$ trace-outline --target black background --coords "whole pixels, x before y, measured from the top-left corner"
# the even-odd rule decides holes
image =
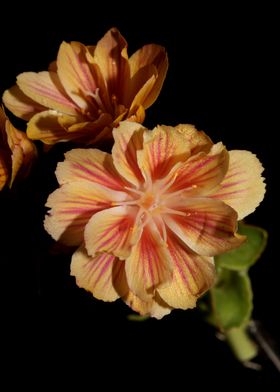
[[[277,180],[278,162],[278,122],[276,118],[279,102],[279,92],[276,36],[277,32],[275,10],[259,6],[237,7],[208,6],[188,4],[184,7],[172,2],[172,6],[139,3],[123,4],[68,4],[63,11],[57,9],[57,5],[49,3],[4,9],[1,31],[0,93],[15,83],[16,75],[22,72],[46,70],[49,62],[55,58],[61,41],[77,40],[86,44],[94,44],[112,26],[117,26],[128,41],[130,54],[146,43],[157,43],[167,47],[170,63],[169,71],[159,100],[147,111],[146,126],[152,127],[158,123],[164,124],[191,123],[206,131],[214,141],[223,141],[229,149],[246,149],[255,152],[264,165],[267,188],[265,200],[253,215],[247,218],[247,222],[263,226],[269,233],[268,247],[260,261],[253,267],[250,273],[254,292],[254,318],[260,321],[265,334],[279,350],[279,280]],[[49,193],[56,188],[54,173],[57,159],[62,161],[64,146],[53,150],[39,162],[29,180],[12,191],[3,191],[0,197],[2,244],[1,268],[2,272],[3,325],[9,333],[2,336],[8,345],[9,364],[24,364],[30,355],[42,373],[37,390],[53,375],[59,374],[64,382],[75,377],[78,364],[85,368],[79,382],[89,382],[94,389],[97,377],[103,369],[107,372],[106,383],[113,380],[116,388],[124,386],[132,376],[128,386],[146,388],[170,385],[174,389],[180,385],[187,390],[193,381],[197,388],[209,385],[217,390],[248,383],[252,385],[276,386],[279,379],[277,372],[262,354],[257,360],[264,366],[262,372],[244,368],[234,358],[225,344],[217,340],[212,329],[201,321],[195,311],[174,311],[160,322],[152,320],[142,323],[130,323],[126,318],[131,310],[120,302],[109,304],[97,301],[89,294],[75,286],[74,279],[69,276],[69,254],[61,255],[49,250],[53,243],[43,229],[44,204]],[[29,372],[24,373],[29,382],[36,380],[34,365],[30,365]]]

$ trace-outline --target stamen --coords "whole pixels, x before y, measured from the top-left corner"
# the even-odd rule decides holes
[[[163,213],[168,213],[176,215],[185,216],[187,216],[187,213],[173,209],[172,208],[164,207]]]
[[[127,187],[125,186],[124,188],[129,191],[140,195],[143,195],[144,192],[133,188]]]

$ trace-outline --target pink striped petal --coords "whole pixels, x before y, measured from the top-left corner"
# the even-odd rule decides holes
[[[135,225],[135,220],[138,210],[136,207],[122,206],[111,208],[97,213],[92,217],[86,226],[84,235],[86,247],[89,255],[93,255],[97,253],[104,252],[110,253],[122,259],[127,258],[130,254],[132,245],[135,243],[138,231]]]
[[[77,181],[64,185],[52,193],[47,200],[46,206],[50,208],[49,215],[46,216],[44,224],[47,231],[55,240],[59,240],[66,245],[74,246],[75,245],[80,245],[83,240],[84,230],[85,226],[91,218],[93,214],[104,209],[111,207],[113,203],[125,200],[127,196],[125,193],[115,191],[87,181]]]
[[[170,172],[175,164],[181,161],[185,161],[190,155],[190,149],[183,135],[173,127],[159,126],[152,131],[145,131],[144,134],[143,150],[139,151],[137,155],[138,159],[138,164],[145,178],[151,178],[154,180],[164,177]]]
[[[201,195],[199,196],[206,195],[222,181],[228,170],[228,153],[225,148],[220,142],[212,147],[209,153],[201,152],[195,155],[182,164],[177,166],[170,174],[169,176],[171,180],[175,178],[171,186],[168,190],[169,193],[180,191],[188,191],[188,196]]]
[[[185,215],[174,214],[170,213],[165,215],[164,220],[168,227],[188,246],[194,251],[200,255],[211,256],[218,255],[241,245],[245,238],[236,234],[237,224],[237,214],[233,209],[222,202],[208,198],[186,198],[182,197],[182,204],[172,207]]]
[[[234,150],[229,152],[230,159],[229,164],[229,169],[223,181],[214,191],[211,197],[222,200],[223,201],[234,209],[238,214],[238,220],[242,219],[254,211],[263,199],[265,192],[265,186],[263,177],[261,175],[263,171],[263,167],[257,157],[249,151],[244,151]]]
[[[167,315],[171,312],[172,308],[168,305],[161,299],[157,293],[156,293],[154,298],[147,302],[142,300],[138,297],[131,291],[127,291],[129,292],[122,298],[125,303],[136,312],[143,316],[147,315],[155,318],[160,319]]]
[[[71,275],[75,276],[77,285],[82,288],[83,288],[92,293],[95,298],[105,301],[114,301],[120,297],[120,295],[117,289],[118,281],[123,276],[124,262],[119,260],[114,256],[109,254],[103,253],[93,257],[88,256],[84,246],[82,246],[72,255],[71,270]]]
[[[132,184],[138,187],[142,184],[144,180],[140,170],[138,166],[137,159],[137,152],[142,148],[143,144],[143,133],[145,129],[144,127],[137,123],[128,121],[120,122],[119,126],[113,130],[113,135],[115,142],[112,151],[112,155],[114,164],[118,172],[128,181]]]
[[[213,285],[215,278],[215,270],[213,258],[209,257],[201,256],[191,251],[184,243],[171,233],[168,234],[168,249],[172,258],[173,268],[173,277],[172,282],[164,287],[157,290],[161,298],[169,305],[175,308],[186,309],[195,307],[198,298]]]
[[[24,94],[36,102],[45,107],[56,110],[65,114],[76,115],[78,108],[73,102],[67,95],[63,88],[59,79],[56,73],[52,72],[43,71],[38,73],[32,72],[26,72],[18,75],[17,80],[17,84]]]
[[[131,291],[144,302],[150,302],[156,289],[172,279],[172,272],[170,256],[165,242],[161,240],[160,235],[156,227],[150,223],[144,226],[140,240],[133,247],[130,255],[126,260],[125,268],[128,285]]]
[[[105,152],[95,149],[74,149],[65,153],[65,161],[57,164],[56,174],[59,184],[64,184],[70,182],[82,180],[87,180],[93,183],[102,185],[108,188],[121,191],[124,190],[125,183],[116,170],[113,163],[112,156]]]
[[[41,105],[33,100],[23,93],[17,85],[16,85],[5,91],[2,98],[5,106],[16,116],[21,118],[25,120],[28,120],[35,114],[45,110],[47,108]]]

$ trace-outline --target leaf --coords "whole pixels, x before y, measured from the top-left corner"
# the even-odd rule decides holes
[[[225,269],[220,271],[219,279],[216,285],[211,290],[212,307],[214,319],[218,327],[222,330],[226,330],[235,327],[239,327],[246,324],[250,318],[253,306],[252,301],[252,292],[250,280],[246,272],[242,272],[226,270]]]
[[[266,246],[267,242],[267,232],[263,229],[259,227],[240,223],[238,233],[247,236],[247,241],[238,248],[231,251],[218,256],[215,259],[217,267],[222,267],[230,270],[239,271],[246,270],[256,262],[261,255]]]
[[[127,316],[127,319],[130,321],[135,321],[140,322],[145,321],[151,317],[148,315],[141,315],[135,314],[131,314]]]

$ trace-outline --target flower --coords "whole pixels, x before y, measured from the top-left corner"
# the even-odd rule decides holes
[[[0,190],[2,190],[7,183],[11,187],[16,177],[16,176],[24,178],[29,173],[33,160],[37,155],[37,151],[34,145],[27,137],[25,133],[18,130],[14,127],[6,116],[2,108],[0,106]]]
[[[119,121],[127,119],[143,123],[146,109],[151,106],[158,96],[165,78],[168,66],[167,55],[163,47],[153,44],[146,45],[136,52],[129,58],[127,52],[127,43],[124,38],[116,28],[111,28],[95,46],[86,46],[78,42],[62,43],[58,52],[57,61],[52,63],[47,71],[37,73],[33,72],[25,72],[17,76],[17,85],[4,92],[3,101],[7,108],[15,115],[28,121],[27,134],[30,139],[40,140],[47,144],[68,141],[90,144],[110,138],[112,134],[112,128],[117,125]]]
[[[97,298],[106,301],[113,301],[120,297],[137,312],[160,318],[175,308],[185,309],[194,307],[199,296],[212,286],[215,277],[213,256],[239,246],[246,239],[236,233],[237,221],[252,212],[264,197],[265,187],[261,175],[263,168],[256,156],[247,151],[227,151],[222,143],[213,144],[207,136],[190,125],[179,125],[175,127],[158,126],[152,132],[134,122],[124,121],[113,131],[114,143],[112,155],[95,149],[74,149],[66,153],[66,160],[58,165],[56,174],[60,187],[50,195],[46,205],[51,209],[45,220],[45,227],[55,240],[59,240],[67,245],[79,247],[72,257],[71,272],[79,286],[88,290]]]

